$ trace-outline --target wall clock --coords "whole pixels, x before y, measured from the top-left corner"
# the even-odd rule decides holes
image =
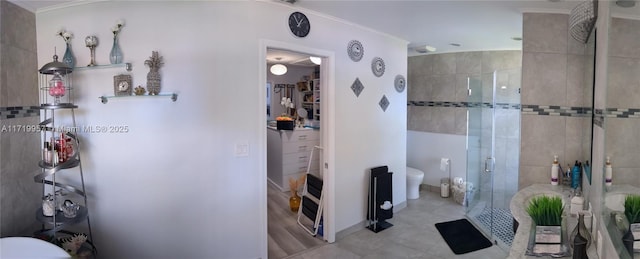
[[[293,12],[289,17],[289,22],[288,20],[290,30],[295,36],[300,37],[300,38],[305,37],[309,34],[310,30],[310,22],[306,16],[306,15],[300,12]]]
[[[349,42],[347,49],[348,54],[351,59],[355,62],[357,62],[361,60],[363,56],[364,52],[363,46],[360,42],[356,40],[353,40]]]
[[[115,76],[114,77],[114,95],[117,96],[127,96],[131,95],[132,91],[132,82],[131,75],[117,75]]]
[[[372,61],[371,65],[372,71],[375,76],[380,77],[384,74],[385,69],[385,65],[383,60],[379,57],[375,57]]]
[[[396,91],[400,93],[403,92],[406,86],[406,81],[403,75],[398,75],[395,77],[394,84]]]

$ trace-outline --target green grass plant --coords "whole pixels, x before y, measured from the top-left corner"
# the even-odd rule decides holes
[[[625,210],[625,214],[630,224],[636,223],[640,223],[640,195],[628,195],[625,199],[624,206]]]
[[[539,226],[560,226],[562,221],[562,216],[564,208],[560,197],[556,196],[551,197],[542,195],[542,196],[534,197],[530,202],[530,203],[526,210],[531,217],[535,224]]]

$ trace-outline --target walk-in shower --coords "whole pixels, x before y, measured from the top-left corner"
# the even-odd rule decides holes
[[[468,183],[472,183],[473,189],[467,183],[466,216],[494,242],[506,250],[510,247],[513,239],[512,217],[508,205],[518,189],[518,181],[520,142],[520,95],[521,67],[505,70],[498,70],[478,76],[468,76],[467,143],[467,169],[466,178]]]

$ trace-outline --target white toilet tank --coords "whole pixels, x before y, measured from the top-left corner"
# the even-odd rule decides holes
[[[419,187],[423,180],[424,176],[424,172],[420,170],[415,168],[408,167],[406,168],[407,188],[407,199],[418,199],[419,197]]]

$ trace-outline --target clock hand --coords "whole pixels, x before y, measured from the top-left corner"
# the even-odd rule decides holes
[[[300,21],[299,23],[298,19],[296,15],[293,15],[294,18],[296,22],[298,27],[300,26]]]
[[[297,27],[300,27],[301,23],[304,22],[304,18],[303,18],[297,23]]]

